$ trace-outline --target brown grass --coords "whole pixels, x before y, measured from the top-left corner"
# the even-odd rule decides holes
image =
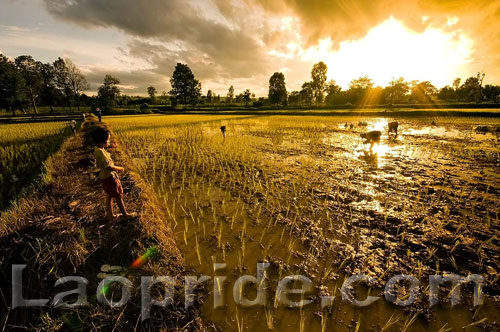
[[[178,283],[174,305],[164,308],[153,308],[150,320],[144,323],[140,322],[140,275],[155,276],[164,275],[176,277],[179,282],[184,275],[185,266],[174,241],[172,232],[153,192],[136,172],[128,167],[132,164],[120,148],[110,149],[116,164],[125,166],[127,170],[121,176],[127,208],[140,214],[136,220],[108,222],[104,218],[104,194],[92,168],[92,148],[89,144],[89,134],[98,123],[91,119],[83,127],[82,132],[66,141],[58,152],[48,159],[45,174],[29,195],[23,197],[0,217],[0,282],[1,286],[0,303],[0,330],[56,331],[81,330],[106,331],[110,330],[195,331],[206,330],[199,316],[198,305],[188,311],[184,309],[182,283]],[[89,305],[72,309],[56,309],[51,306],[40,308],[21,308],[11,309],[11,264],[27,264],[24,274],[24,298],[52,298],[56,293],[76,288],[72,283],[54,288],[55,281],[60,277],[74,275],[86,277],[89,281],[87,290]],[[158,255],[140,268],[135,270],[127,270],[124,275],[134,283],[133,296],[126,306],[114,309],[95,303],[95,292],[100,279],[96,278],[102,264],[127,266],[153,245],[158,249]]]

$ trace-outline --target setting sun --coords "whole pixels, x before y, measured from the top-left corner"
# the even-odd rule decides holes
[[[393,79],[403,77],[408,81],[415,80],[423,81],[428,80],[438,87],[450,84],[454,78],[467,75],[465,65],[471,61],[473,41],[461,32],[429,27],[421,33],[410,30],[401,22],[391,17],[379,25],[373,28],[361,39],[341,42],[337,51],[332,51],[333,43],[330,39],[325,39],[319,42],[317,47],[310,48],[304,52],[303,56],[312,60],[323,59],[329,69],[329,78],[334,80],[344,88],[348,88],[350,80],[366,75],[374,81],[375,85],[385,86]],[[456,22],[456,17],[447,23],[446,28],[452,26],[451,22]]]

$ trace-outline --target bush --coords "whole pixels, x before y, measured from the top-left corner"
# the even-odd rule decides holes
[[[150,106],[146,103],[142,103],[140,107],[141,111],[147,110],[149,107]]]

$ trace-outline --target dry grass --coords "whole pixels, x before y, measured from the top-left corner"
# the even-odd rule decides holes
[[[130,210],[140,212],[138,220],[109,222],[104,220],[103,192],[90,166],[92,148],[83,143],[85,135],[81,134],[66,141],[60,151],[51,157],[47,163],[45,180],[31,194],[24,197],[1,217],[0,224],[2,299],[2,316],[1,325],[8,329],[15,327],[34,331],[81,330],[105,331],[112,330],[188,330],[193,331],[204,330],[196,306],[189,310],[184,310],[183,291],[179,282],[173,306],[152,311],[152,318],[144,324],[140,323],[140,275],[165,275],[182,278],[186,269],[175,245],[170,227],[163,222],[166,218],[153,193],[134,171],[130,170],[121,176],[125,192],[125,200]],[[73,310],[58,310],[51,307],[10,310],[10,270],[13,263],[27,264],[24,276],[25,295],[32,298],[49,297],[59,290],[52,287],[59,277],[73,275],[83,276],[89,280],[88,292],[90,305]],[[124,308],[112,309],[95,303],[94,293],[100,280],[97,276],[103,263],[127,267],[150,247],[157,247],[158,256],[137,270],[126,269],[125,276],[133,282],[135,287],[130,301]],[[126,158],[119,148],[111,151],[116,164],[127,163]],[[90,131],[94,124],[88,123],[85,131]]]

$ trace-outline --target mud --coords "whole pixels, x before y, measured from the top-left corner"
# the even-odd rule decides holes
[[[116,123],[115,127],[129,153],[141,167],[142,173],[157,190],[175,226],[177,241],[187,262],[201,274],[214,275],[212,262],[227,263],[227,268],[219,273],[227,275],[227,292],[232,293],[232,282],[243,273],[256,274],[256,262],[267,261],[273,263],[270,273],[271,287],[284,275],[303,274],[312,279],[316,290],[308,295],[317,301],[301,310],[292,310],[276,305],[271,291],[266,308],[238,309],[229,296],[225,307],[214,310],[211,295],[206,299],[203,311],[206,318],[224,331],[246,330],[371,331],[434,331],[467,327],[466,331],[497,330],[500,316],[500,251],[499,232],[500,152],[495,132],[479,133],[474,129],[480,126],[498,127],[499,120],[476,118],[438,118],[419,120],[354,117],[330,118],[272,116],[255,119],[226,119],[209,123],[190,124],[184,129],[153,129],[155,139],[139,137],[148,144],[148,151],[136,148],[133,128]],[[354,274],[364,274],[376,278],[371,294],[383,295],[383,285],[395,274],[410,274],[422,281],[421,294],[413,305],[402,309],[381,299],[367,308],[357,308],[342,301],[337,294],[345,278]],[[427,281],[430,274],[481,274],[485,279],[486,304],[473,309],[469,288],[465,288],[462,305],[451,308],[446,290],[440,293],[440,305],[429,308]],[[371,130],[382,130],[382,140],[370,151],[359,134]],[[319,305],[319,295],[337,295],[332,307],[322,311]],[[386,124],[394,119],[400,122],[398,138],[388,138]],[[227,126],[226,139],[222,140],[219,129],[221,125]],[[368,289],[357,287],[358,297],[364,298]],[[354,124],[354,128],[345,128],[345,122]],[[401,288],[398,295],[404,297],[406,290]]]

